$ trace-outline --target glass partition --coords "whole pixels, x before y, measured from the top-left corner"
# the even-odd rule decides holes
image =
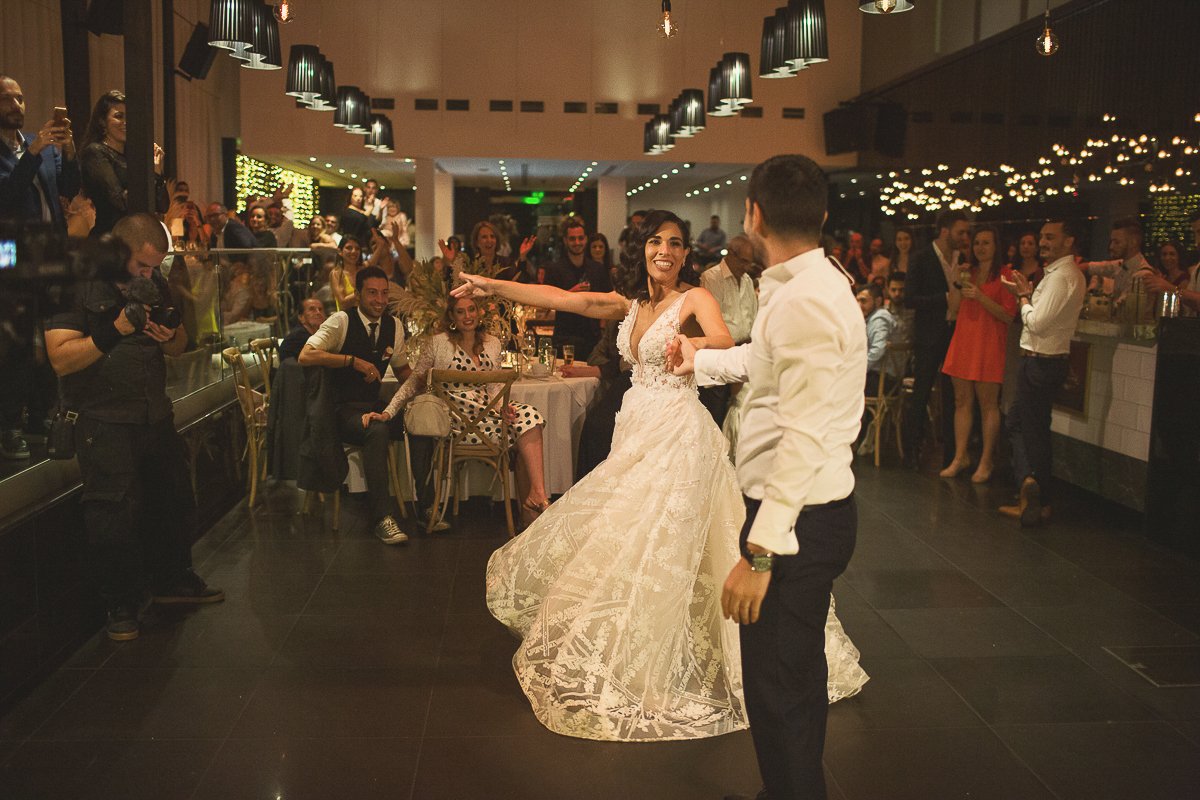
[[[233,345],[246,352],[252,339],[284,336],[294,322],[302,298],[320,294],[328,279],[328,264],[335,250],[281,249],[180,249],[164,259],[161,269],[171,291],[169,303],[179,311],[187,338],[186,350],[178,357],[167,357],[167,393],[173,402],[227,379],[230,373],[221,356],[222,350]],[[47,360],[41,323],[70,303],[69,282],[59,282],[25,292],[14,291],[7,283],[0,297],[0,352],[4,366],[1,432],[27,441],[30,455],[24,457],[6,447],[0,462],[0,482],[44,462],[47,423],[58,403],[57,380]]]

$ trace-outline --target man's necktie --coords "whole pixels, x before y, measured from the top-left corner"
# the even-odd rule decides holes
[[[373,347],[376,343],[376,335],[379,322],[370,322],[369,325],[369,336]]]

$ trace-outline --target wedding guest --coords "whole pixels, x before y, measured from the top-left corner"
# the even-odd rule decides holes
[[[278,244],[273,233],[268,228],[266,208],[259,206],[253,206],[247,210],[247,226],[255,239],[255,248],[276,248]]]
[[[382,419],[386,422],[399,416],[401,409],[426,387],[430,369],[451,369],[469,373],[500,369],[500,340],[481,329],[481,312],[474,298],[451,298],[441,320],[443,329],[424,345],[410,375],[383,411]],[[516,467],[517,491],[523,523],[530,524],[548,505],[543,469],[543,430],[546,422],[537,410],[527,404],[512,402],[506,408],[490,412],[480,429],[495,445],[502,430],[501,413],[507,418],[510,429],[509,447],[515,446],[517,452]],[[454,403],[470,414],[476,414],[490,403],[495,388],[482,388],[451,384],[447,391]]]
[[[697,260],[702,266],[707,266],[715,263],[722,258],[722,251],[726,248],[727,236],[720,226],[720,217],[714,214],[710,219],[710,225],[698,235],[695,241],[695,252]]]
[[[102,95],[94,107],[83,136],[79,159],[83,190],[95,205],[97,220],[90,234],[94,237],[110,232],[116,221],[126,214],[128,209],[127,194],[129,179],[125,149],[127,132],[125,94],[114,89]],[[162,175],[164,151],[158,144],[153,144],[153,161],[155,185],[155,207],[158,213],[165,213],[170,205],[166,184]]]
[[[940,472],[940,477],[953,478],[969,467],[968,445],[974,421],[974,404],[978,400],[982,424],[982,451],[978,465],[971,479],[973,483],[985,483],[990,479],[994,466],[994,453],[1000,430],[999,392],[1004,379],[1008,328],[1016,312],[1017,301],[1001,282],[1001,276],[1011,274],[1011,270],[1002,267],[999,235],[996,228],[984,225],[977,228],[974,234],[971,257],[960,289],[961,297],[957,321],[943,366],[943,372],[951,377],[954,391],[955,454],[950,464]]]
[[[387,198],[379,196],[379,183],[374,179],[368,179],[364,185],[364,193],[363,210],[366,215],[374,219],[377,224],[383,221],[386,211]]]
[[[891,270],[891,258],[882,239],[877,237],[872,239],[869,245],[871,281],[881,286],[886,284],[887,277]]]
[[[908,274],[911,256],[915,242],[913,231],[905,226],[896,230],[894,237],[894,254],[890,267],[891,274],[898,272]]]
[[[95,207],[91,200],[80,191],[65,206],[64,212],[68,237],[77,238],[87,238],[95,224],[96,214]]]
[[[22,133],[25,122],[25,99],[20,85],[11,77],[0,74],[0,218],[29,222],[36,221],[51,222],[61,232],[68,225],[59,196],[74,197],[80,189],[80,171],[70,121],[65,119],[60,123],[53,117],[45,122],[36,135]]]
[[[618,243],[619,247],[624,248],[627,242],[638,230],[648,212],[644,210],[636,210],[628,217],[626,226],[619,236]]]
[[[340,246],[342,235],[340,231],[340,218],[338,214],[324,214],[325,224],[325,232],[334,240],[335,246]]]
[[[265,206],[267,228],[272,234],[279,247],[288,247],[295,232],[293,221],[286,216],[281,197],[273,197]]]
[[[362,265],[362,247],[354,236],[344,235],[338,248],[338,258],[329,278],[329,285],[332,291],[335,307],[339,311],[357,306],[358,300],[356,289],[356,275]]]
[[[1020,341],[1023,329],[1023,325],[1020,315],[1015,315],[1008,327],[1007,333],[1004,382],[1000,391],[1001,412],[1006,416],[1010,413],[1015,398],[1017,386],[1017,375],[1021,361],[1020,354]],[[1011,269],[1022,273],[1034,288],[1039,284],[1044,274],[1044,265],[1039,255],[1038,235],[1030,230],[1021,235],[1017,244],[1016,256]]]
[[[906,278],[906,273],[898,271],[893,271],[888,278],[885,300],[885,306],[892,315],[895,321],[895,327],[893,331],[891,341],[902,344],[911,345],[912,341],[913,321],[915,313],[904,301]]]
[[[749,239],[740,234],[729,241],[726,254],[719,264],[700,274],[700,285],[711,293],[719,304],[722,317],[736,345],[748,342],[758,309],[758,299],[753,280],[747,272],[753,263],[753,251]],[[734,389],[732,385],[721,384],[699,388],[700,399],[719,427],[723,425]]]
[[[361,243],[369,241],[371,228],[376,227],[378,223],[375,218],[367,214],[364,208],[365,197],[364,190],[360,187],[356,187],[350,191],[349,205],[342,212],[339,218],[339,229],[343,236],[351,236]]]
[[[1160,245],[1158,253],[1158,267],[1160,275],[1177,289],[1183,289],[1187,287],[1190,277],[1188,270],[1183,265],[1183,248],[1177,241],[1167,241]]]
[[[919,467],[929,401],[934,385],[939,379],[940,370],[953,330],[954,309],[950,307],[952,285],[958,270],[959,252],[969,244],[969,223],[965,214],[958,210],[946,210],[937,219],[937,238],[928,246],[913,256],[907,275],[904,303],[915,311],[913,322],[914,387],[908,406],[904,429],[906,462],[913,468]],[[951,391],[948,379],[942,382],[943,394],[942,436],[944,449],[942,467],[946,466],[953,458],[953,433]]]
[[[582,219],[573,215],[567,222],[563,232],[565,252],[561,258],[546,268],[545,283],[568,291],[579,292],[611,292],[612,287],[608,271],[588,257],[586,252],[588,235]],[[574,346],[576,354],[591,353],[600,339],[599,321],[559,310],[556,314],[553,340],[556,350],[566,343]]]
[[[361,447],[373,533],[385,544],[393,545],[408,542],[408,536],[395,520],[395,502],[390,492],[388,452],[391,439],[402,438],[402,421],[381,411],[380,387],[383,373],[390,365],[397,380],[408,378],[403,324],[386,312],[388,279],[378,268],[365,267],[355,275],[355,293],[359,300],[357,308],[340,311],[329,317],[307,341],[298,358],[300,365],[326,368],[332,384],[337,432],[343,442]]]
[[[210,203],[205,212],[205,220],[211,232],[208,243],[209,249],[250,249],[257,246],[257,241],[253,233],[238,219],[230,216],[226,208],[219,203]]]
[[[894,317],[884,306],[883,292],[877,284],[870,283],[860,289],[855,297],[864,316],[867,339],[867,366],[865,390],[866,396],[873,397],[877,395],[880,371],[887,372],[890,378],[903,377],[894,375],[894,368],[886,357],[896,322]]]
[[[856,232],[851,232],[849,239],[849,244],[846,254],[846,259],[843,265],[854,279],[856,285],[862,285],[870,282],[871,271],[863,252],[863,234]]]
[[[1178,291],[1182,308],[1181,313],[1186,316],[1195,316],[1200,313],[1200,262],[1188,269],[1189,279],[1187,283],[1177,287],[1163,277],[1156,275],[1149,275],[1144,279],[1148,290],[1161,292]],[[1190,220],[1196,251],[1200,254],[1200,212],[1196,212]]]
[[[1019,519],[1023,527],[1037,526],[1048,518],[1052,464],[1051,413],[1054,396],[1067,377],[1070,344],[1084,301],[1086,281],[1075,261],[1076,230],[1069,221],[1051,219],[1041,228],[1040,255],[1047,263],[1043,280],[1035,289],[1022,273],[1014,272],[1004,279],[1005,286],[1017,299],[1024,326],[1021,343],[1022,355],[1016,400],[1007,421],[1008,432],[1012,438],[1014,475],[1020,488],[1018,505],[1001,507],[1001,513]]]
[[[399,248],[406,249],[411,247],[411,241],[409,228],[410,222],[407,213],[400,209],[399,202],[389,198],[386,202],[386,214],[380,227],[386,230],[390,229],[398,232],[398,236],[394,238],[394,244]]]
[[[617,266],[613,259],[612,252],[607,239],[603,233],[595,232],[589,238],[587,248],[588,255],[595,262],[605,268],[609,275],[611,280],[615,279]]]
[[[315,333],[326,319],[325,308],[318,298],[312,297],[306,299],[302,302],[297,325],[293,327],[279,345],[278,356],[281,362],[287,359],[297,359],[309,337]]]
[[[250,268],[244,261],[235,261],[232,265],[229,281],[224,293],[221,305],[221,320],[224,325],[243,321],[250,318],[253,298],[252,277]]]

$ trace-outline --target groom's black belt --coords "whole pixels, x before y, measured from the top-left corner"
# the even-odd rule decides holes
[[[799,513],[803,514],[810,511],[815,511],[834,510],[845,506],[851,503],[854,497],[854,493],[852,492],[844,498],[837,500],[821,504],[817,504],[805,505]]]

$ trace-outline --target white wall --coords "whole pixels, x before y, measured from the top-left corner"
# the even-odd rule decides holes
[[[1122,343],[1092,343],[1086,417],[1055,410],[1052,415],[1052,431],[1143,461],[1148,461],[1151,415],[1153,402],[1156,361],[1156,348]]]
[[[397,156],[640,160],[643,118],[636,114],[637,102],[668,104],[682,88],[706,87],[708,69],[727,51],[748,51],[757,67],[762,19],[774,6],[731,0],[677,0],[673,6],[683,34],[667,42],[654,35],[658,4],[644,0],[613,0],[603,3],[520,0],[499,4],[485,0],[457,0],[435,3],[412,0],[362,0],[350,15],[339,5],[309,3],[295,23],[282,29],[285,58],[291,43],[315,43],[334,63],[338,84],[356,84],[371,95],[396,99],[396,110],[390,113],[397,137]],[[828,2],[831,61],[790,80],[754,81],[755,100],[764,108],[764,120],[714,119],[705,133],[675,148],[672,159],[707,162],[755,163],[785,148],[815,154],[824,153],[821,113],[859,93],[862,14],[849,2]],[[277,153],[286,146],[292,155],[365,155],[361,140],[333,128],[328,116],[297,109],[284,93],[284,73],[242,76],[243,145],[246,152]],[[545,113],[494,113],[487,110],[490,99],[545,101]],[[414,112],[413,98],[438,98],[443,104],[438,112]],[[618,116],[590,114],[593,102],[619,102]],[[805,106],[807,119],[787,122],[780,117],[784,106]],[[446,112],[443,102],[449,98],[470,100],[470,112]],[[586,101],[589,114],[563,114],[563,101]],[[853,165],[853,156],[822,160],[829,165]]]

